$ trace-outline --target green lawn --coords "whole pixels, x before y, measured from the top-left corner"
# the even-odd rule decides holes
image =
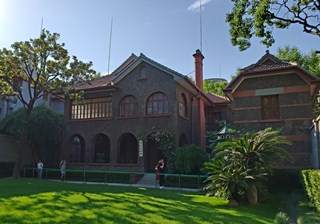
[[[32,224],[41,223],[73,223],[77,224],[104,223],[153,223],[157,224],[161,223],[165,224],[170,223],[229,223],[242,223],[247,224],[272,223],[276,213],[278,212],[278,204],[275,199],[265,204],[254,206],[245,205],[235,208],[227,207],[227,201],[212,197],[207,197],[200,193],[170,190],[151,189],[130,187],[119,187],[100,185],[66,183],[57,181],[52,181],[32,179],[0,179],[0,224],[6,223],[23,224],[28,223]]]

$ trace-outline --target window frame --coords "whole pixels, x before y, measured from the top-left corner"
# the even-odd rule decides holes
[[[179,116],[186,118],[188,118],[188,110],[187,99],[184,93],[182,93],[179,98],[178,105],[178,112]]]
[[[70,120],[84,120],[101,119],[112,118],[112,100],[109,96],[108,98],[97,98],[87,99],[83,101],[79,102],[75,101],[71,101],[70,112]]]
[[[119,117],[124,118],[128,117],[132,117],[137,116],[138,104],[137,98],[132,95],[128,95],[124,97],[123,97],[120,102],[119,105]]]
[[[264,95],[266,96],[261,96],[261,120],[279,120],[280,118],[280,108],[279,99],[279,95]],[[267,99],[270,102],[266,102]]]
[[[153,116],[154,115],[168,115],[169,113],[169,99],[167,95],[165,93],[161,92],[158,92],[151,94],[148,98],[146,102],[146,114],[149,115]],[[149,111],[149,106],[151,109],[151,111]]]

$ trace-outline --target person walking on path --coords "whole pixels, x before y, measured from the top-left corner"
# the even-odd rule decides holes
[[[64,181],[65,180],[66,168],[66,160],[61,160],[60,164],[59,165],[61,176],[61,181]]]
[[[159,176],[159,184],[161,190],[164,186],[164,177],[165,179],[164,172],[165,164],[163,159],[159,160],[159,161],[155,168],[156,171]]]
[[[37,168],[38,178],[41,179],[42,179],[43,169],[44,166],[41,160],[39,160],[37,164]]]

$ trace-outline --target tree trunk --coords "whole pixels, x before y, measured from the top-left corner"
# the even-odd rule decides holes
[[[18,157],[13,170],[13,175],[11,175],[15,178],[19,178],[20,176],[20,172],[22,168],[23,164],[23,159],[25,158],[26,148],[28,148],[28,143],[29,145],[28,138],[28,133],[29,123],[31,115],[32,109],[29,108],[25,110],[25,114],[23,124],[22,130],[19,143],[18,150]]]
[[[249,204],[254,205],[258,204],[258,194],[257,189],[255,184],[253,184],[249,185],[249,186],[246,193],[247,193],[247,199],[249,203]]]

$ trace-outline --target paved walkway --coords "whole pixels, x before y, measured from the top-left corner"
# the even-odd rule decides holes
[[[128,186],[140,188],[159,188],[154,185],[136,184],[131,184],[115,183],[111,183],[97,182],[93,182],[75,181],[71,181],[67,180],[64,182],[69,183],[87,184],[105,185],[112,186]],[[197,192],[201,191],[199,189],[185,188],[169,187],[165,187],[160,190],[177,190],[184,191]],[[51,180],[54,181],[61,181],[59,180]]]

